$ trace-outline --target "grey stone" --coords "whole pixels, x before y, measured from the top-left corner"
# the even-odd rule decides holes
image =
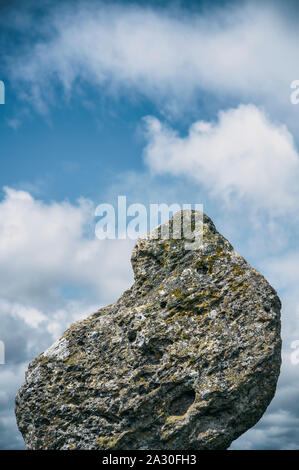
[[[150,235],[137,241],[131,257],[136,281],[115,303],[101,309],[86,319],[73,324],[54,345],[34,360],[29,366],[25,382],[16,396],[16,410],[17,422],[28,449],[188,449],[227,449],[231,442],[255,424],[262,416],[274,395],[281,364],[280,315],[281,303],[276,293],[266,280],[239,255],[222,235],[218,233],[212,221],[204,214],[203,242],[199,250],[185,250],[185,239],[155,239]],[[179,211],[169,223],[170,227],[183,214]],[[154,234],[161,233],[161,226]],[[193,213],[187,212],[189,219]]]

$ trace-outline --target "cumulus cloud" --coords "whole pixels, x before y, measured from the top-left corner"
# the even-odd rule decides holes
[[[28,13],[22,26],[25,33],[32,27],[39,38],[34,44],[29,43],[31,35],[24,34],[24,50],[19,46],[16,52],[11,51],[6,63],[12,79],[20,83],[23,96],[31,97],[42,111],[51,96],[52,85],[59,83],[69,95],[77,83],[87,82],[113,94],[117,92],[131,90],[160,102],[167,101],[169,110],[174,111],[193,96],[195,92],[203,91],[214,93],[213,99],[229,95],[241,99],[276,101],[289,105],[290,82],[296,78],[298,31],[283,20],[281,13],[268,5],[264,7],[254,2],[215,7],[198,12],[187,12],[175,6],[171,9],[89,2],[79,2],[76,6],[63,2],[62,6],[57,6],[47,10],[47,17],[34,25],[28,21]],[[16,25],[20,30],[20,21]]]
[[[124,286],[122,280],[128,266],[128,262],[126,258],[129,247],[125,247],[125,242],[110,240],[100,241],[96,239],[92,230],[93,225],[94,205],[89,201],[81,199],[76,206],[66,202],[59,203],[55,202],[47,204],[33,198],[28,192],[5,188],[5,197],[0,205],[0,274],[2,281],[0,285],[0,295],[15,301],[35,301],[38,306],[40,301],[44,303],[45,297],[49,300],[56,296],[58,290],[67,285],[87,286],[105,297],[113,295],[116,290],[120,291]],[[113,286],[109,281],[112,271],[114,276]],[[114,243],[119,243],[117,252]]]
[[[237,108],[219,112],[217,122],[198,121],[192,124],[187,135],[182,137],[175,131],[154,117],[146,117],[146,129],[147,145],[144,151],[145,161],[154,172],[188,177],[200,183],[213,195],[231,204],[236,201],[254,204],[254,208],[266,209],[277,214],[294,209],[297,203],[298,193],[299,157],[292,136],[284,125],[273,124],[262,110],[253,105],[241,105]]]
[[[290,250],[284,254],[279,256],[269,258],[264,262],[264,266],[271,276],[274,282],[279,285],[284,289],[289,288],[293,288],[297,286],[299,281],[299,255],[297,250]]]

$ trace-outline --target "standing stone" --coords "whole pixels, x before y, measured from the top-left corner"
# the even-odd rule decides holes
[[[262,276],[243,259],[216,229],[212,221],[204,215],[203,242],[199,250],[186,250],[184,239],[155,239],[152,235],[138,240],[131,257],[135,278],[133,286],[123,294],[117,302],[101,309],[85,320],[73,324],[58,341],[29,365],[26,380],[16,396],[16,410],[17,422],[28,449],[179,449],[184,450],[228,448],[232,441],[254,425],[262,416],[274,395],[281,364],[280,315],[281,303],[275,291]],[[183,215],[179,211],[169,223],[170,228]],[[190,211],[184,212],[188,220],[195,214]],[[164,225],[155,230],[155,235],[160,235]]]

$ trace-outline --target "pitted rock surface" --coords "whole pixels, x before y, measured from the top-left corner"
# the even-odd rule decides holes
[[[32,362],[26,374],[26,380],[16,396],[16,410],[17,422],[28,449],[195,449],[227,449],[231,442],[251,427],[260,419],[274,395],[281,362],[280,315],[281,304],[275,291],[262,276],[243,259],[216,229],[212,221],[204,215],[203,242],[199,250],[186,250],[183,239],[155,239],[150,236],[138,240],[131,258],[135,276],[134,285],[123,294],[117,302],[101,309],[85,320],[73,324],[56,343]],[[169,223],[170,227],[183,214],[179,211]],[[192,211],[184,213],[190,218]]]

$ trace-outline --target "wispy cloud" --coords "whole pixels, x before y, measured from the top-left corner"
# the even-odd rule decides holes
[[[278,12],[272,8],[246,4],[215,8],[199,13],[189,13],[179,8],[166,9],[112,4],[79,2],[75,7],[72,3],[48,10],[47,21],[41,21],[38,37],[42,37],[31,45],[25,42],[23,51],[19,46],[16,52],[10,54],[8,65],[12,79],[21,83],[22,96],[32,100],[41,110],[54,98],[53,93],[56,84],[61,84],[68,95],[82,83],[87,82],[113,95],[120,92],[140,93],[166,106],[171,112],[182,108],[182,103],[190,102],[196,92],[206,91],[214,94],[213,99],[221,98],[225,94],[238,99],[253,99],[289,103],[289,83],[296,77],[298,32],[285,24]]]

